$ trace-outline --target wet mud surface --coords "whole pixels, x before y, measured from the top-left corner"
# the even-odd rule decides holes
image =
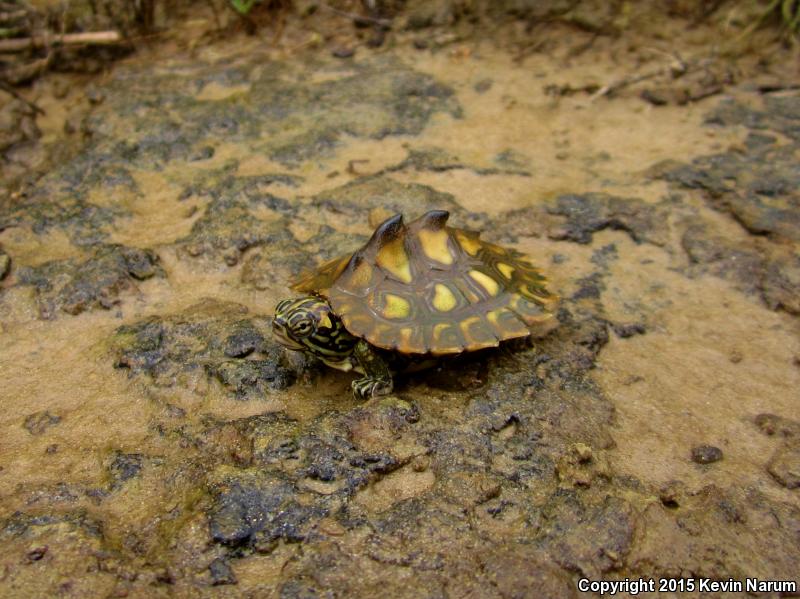
[[[800,95],[796,90],[765,92],[741,83],[697,102],[652,102],[636,93],[593,100],[584,95],[552,96],[548,88],[614,79],[620,65],[597,62],[603,50],[574,57],[536,54],[521,61],[485,44],[434,52],[397,48],[346,58],[280,59],[248,40],[237,51],[211,48],[151,66],[132,58],[116,66],[93,90],[94,103],[79,126],[86,141],[69,157],[0,200],[0,428],[0,594],[37,596],[470,597],[576,596],[575,579],[667,576],[796,580],[800,553],[800,302]],[[358,247],[382,219],[398,211],[413,218],[432,208],[447,209],[455,226],[480,229],[486,239],[526,252],[545,270],[562,299],[558,329],[543,339],[461,357],[430,371],[400,377],[393,396],[361,403],[350,395],[350,376],[281,349],[270,335],[270,317],[293,274]]]

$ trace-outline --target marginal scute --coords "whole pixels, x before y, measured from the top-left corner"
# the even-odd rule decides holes
[[[328,262],[314,272],[301,276],[295,284],[294,289],[326,298],[349,332],[377,347],[409,354],[445,355],[495,346],[501,341],[546,332],[558,324],[554,314],[558,298],[546,290],[546,281],[537,268],[522,254],[481,240],[478,233],[447,226],[448,212],[431,211],[406,225],[400,215],[393,216],[380,225],[367,243],[353,254]]]
[[[315,272],[306,272],[295,280],[291,285],[292,289],[299,292],[314,292],[318,289],[330,287],[339,277],[347,267],[351,260],[350,256],[335,258],[325,263]]]
[[[453,325],[448,323],[437,323],[433,328],[433,332],[432,336],[435,343],[438,343],[441,339],[443,332],[447,330],[452,328]]]
[[[537,286],[527,285],[521,289],[524,295],[540,303],[546,303],[551,301],[550,294],[546,292],[546,290],[542,288]]]
[[[455,323],[438,323],[433,329],[431,348],[431,353],[438,355],[443,355],[451,353],[457,353],[463,350],[467,342],[459,330]]]
[[[497,338],[489,326],[485,323],[483,318],[479,316],[473,316],[462,321],[460,324],[464,336],[476,349],[479,348],[489,347],[497,345]]]
[[[455,230],[455,236],[461,248],[470,256],[476,256],[481,248],[481,243],[477,235],[469,235],[468,232],[461,230]]]
[[[499,338],[505,339],[509,339],[527,335],[528,331],[527,326],[509,309],[504,307],[487,312],[487,319],[496,333],[497,333]]]
[[[397,344],[397,349],[402,352],[407,353],[426,353],[428,350],[422,332],[422,327],[418,326],[413,327],[408,326],[400,329],[399,336],[399,340]]]
[[[491,296],[495,296],[499,293],[500,287],[498,283],[488,275],[478,270],[471,270],[468,275],[484,289]]]
[[[497,268],[506,279],[511,279],[515,269],[510,265],[503,262],[497,262]]]

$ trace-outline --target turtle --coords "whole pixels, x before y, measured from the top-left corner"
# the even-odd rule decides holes
[[[363,375],[351,383],[355,396],[363,400],[393,392],[393,374],[439,358],[498,346],[500,342],[532,335],[543,336],[557,325],[558,296],[547,290],[545,276],[522,253],[481,240],[479,232],[447,226],[449,211],[432,209],[407,225],[399,213],[380,224],[364,247],[301,274],[289,286],[304,296],[279,301],[272,323],[274,337],[285,347],[312,355],[330,367]]]

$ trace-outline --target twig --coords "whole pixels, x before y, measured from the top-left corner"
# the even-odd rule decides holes
[[[800,82],[787,82],[785,83],[773,83],[758,85],[757,89],[759,93],[765,94],[784,91],[800,89]]]
[[[670,71],[670,68],[661,68],[661,69],[637,76],[633,76],[627,77],[615,82],[600,87],[595,93],[590,96],[589,101],[592,102],[600,97],[612,95],[621,89],[640,82],[658,77]]]
[[[27,11],[23,10],[18,10],[11,12],[0,12],[0,22],[7,23],[16,21],[27,16],[28,15]]]
[[[683,60],[680,56],[668,55],[675,61],[672,65],[668,65],[652,71],[636,76],[629,76],[617,81],[605,85],[599,88],[595,93],[590,96],[589,101],[592,102],[600,97],[612,95],[618,91],[628,86],[665,75],[671,74],[674,78],[685,74],[694,69],[706,66],[711,62],[707,60],[696,62]]]
[[[368,23],[386,28],[391,28],[391,19],[383,19],[359,15],[339,10],[324,3],[320,3],[320,7],[342,17],[347,18],[357,23]]]
[[[0,79],[0,89],[1,89],[15,98],[21,101],[33,110],[36,114],[44,115],[45,111],[36,104],[29,100],[24,97],[12,87],[5,82]]]
[[[21,52],[33,48],[41,48],[50,46],[67,45],[96,44],[95,45],[115,44],[122,41],[122,36],[118,31],[112,30],[108,31],[66,34],[51,37],[47,35],[38,37],[19,38],[0,40],[0,52]]]
[[[364,164],[369,163],[369,159],[354,159],[348,161],[348,165],[346,170],[349,174],[358,176],[362,175],[355,168],[356,164]]]

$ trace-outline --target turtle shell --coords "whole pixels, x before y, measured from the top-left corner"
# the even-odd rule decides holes
[[[315,271],[300,276],[291,286],[296,291],[315,294],[326,298],[349,332],[377,347],[412,354],[446,355],[496,346],[502,341],[550,331],[556,324],[554,311],[558,298],[546,290],[544,276],[522,254],[481,240],[480,233],[446,226],[448,211],[433,210],[406,225],[400,213],[383,222],[364,246],[352,254],[328,262]]]

